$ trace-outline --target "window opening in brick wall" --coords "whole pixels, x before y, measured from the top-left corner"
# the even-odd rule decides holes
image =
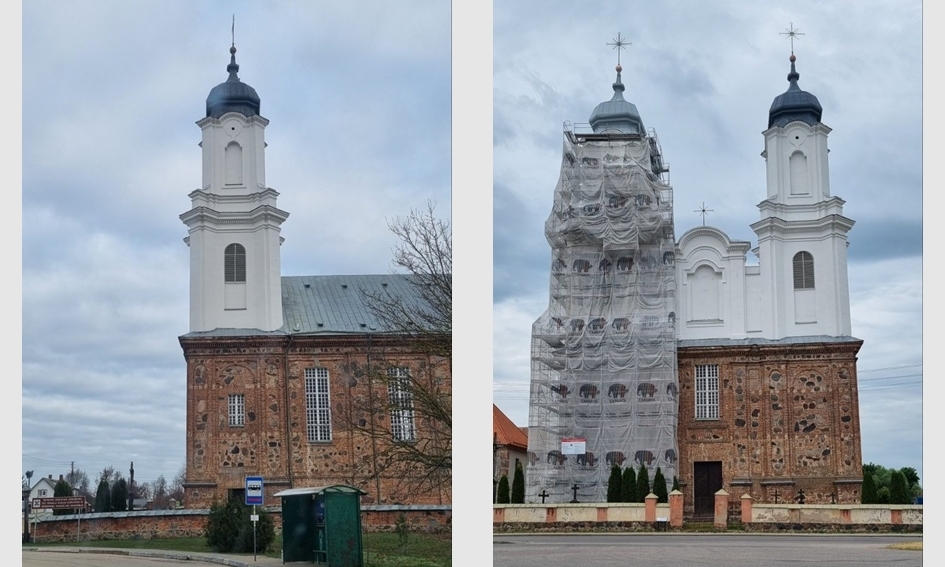
[[[412,441],[416,440],[415,419],[413,405],[413,396],[409,369],[402,367],[392,367],[388,369],[389,380],[388,384],[389,402],[391,410],[391,433],[395,441]]]
[[[305,394],[307,429],[307,438],[310,443],[331,441],[331,421],[329,387],[329,373],[327,368],[305,368]]]
[[[243,394],[230,394],[228,397],[228,404],[229,426],[245,426],[245,399]]]
[[[719,419],[719,369],[718,365],[695,365],[695,391],[696,419]]]

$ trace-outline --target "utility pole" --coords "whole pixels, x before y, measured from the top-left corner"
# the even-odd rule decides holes
[[[24,514],[24,530],[23,543],[29,542],[29,516],[31,503],[29,498],[32,486],[31,483],[31,478],[33,475],[33,471],[32,470],[24,472],[27,480],[26,486],[23,490]]]
[[[134,490],[134,473],[133,462],[131,462],[130,469],[129,494],[128,492],[128,510],[133,512]]]

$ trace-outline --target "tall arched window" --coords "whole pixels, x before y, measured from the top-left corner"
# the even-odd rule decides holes
[[[234,243],[227,246],[225,250],[225,264],[224,268],[225,276],[225,282],[246,282],[246,254],[245,249],[241,244]]]
[[[794,289],[814,289],[814,264],[812,255],[808,252],[802,251],[796,254],[793,258],[793,269]]]

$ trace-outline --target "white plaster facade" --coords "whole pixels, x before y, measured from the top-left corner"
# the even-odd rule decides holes
[[[272,332],[283,325],[281,288],[280,227],[289,215],[276,207],[277,192],[265,185],[265,148],[264,131],[269,121],[258,115],[246,116],[238,112],[229,112],[218,118],[207,116],[196,123],[202,129],[203,178],[201,188],[190,193],[193,208],[179,217],[187,225],[189,234],[185,241],[190,249],[190,332],[210,331],[220,328],[255,329]],[[224,281],[225,251],[232,244],[239,244],[245,252],[245,281]]]
[[[843,199],[830,196],[827,139],[830,128],[818,122],[812,125],[798,119],[783,126],[773,126],[764,131],[767,178],[766,198],[758,205],[761,219],[751,225],[758,238],[758,245],[752,251],[757,257],[758,265],[748,265],[749,242],[732,240],[721,230],[708,226],[691,229],[680,237],[676,248],[677,314],[677,339],[735,339],[760,338],[773,340],[804,336],[851,336],[851,330],[847,268],[847,234],[855,222],[842,215]],[[797,286],[795,279],[795,257],[802,252],[809,253],[813,261],[813,281]]]

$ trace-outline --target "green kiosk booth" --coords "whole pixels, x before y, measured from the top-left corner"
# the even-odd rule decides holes
[[[359,489],[345,484],[319,487],[286,489],[273,495],[282,499],[283,563],[296,562],[306,562],[324,564],[330,567],[363,567],[362,530],[360,508],[360,496],[364,493]]]

